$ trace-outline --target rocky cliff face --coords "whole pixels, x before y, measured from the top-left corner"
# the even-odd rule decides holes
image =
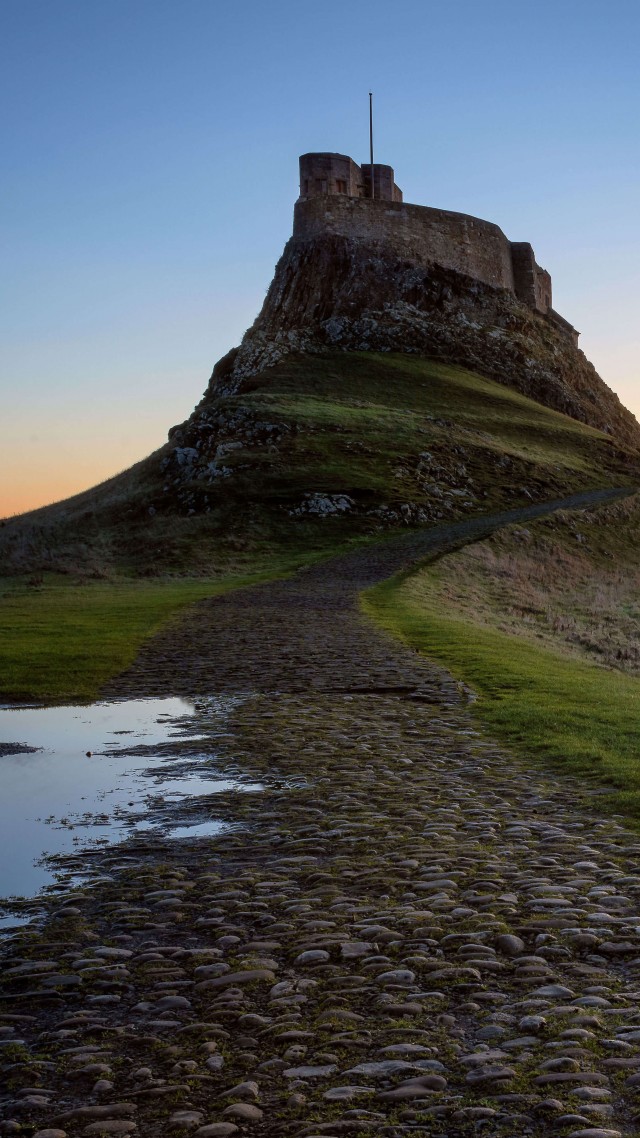
[[[514,388],[541,403],[599,429],[634,447],[640,446],[640,427],[581,352],[553,322],[518,302],[508,291],[491,287],[458,273],[433,264],[428,270],[406,259],[397,259],[384,247],[335,236],[325,236],[310,240],[290,240],[280,260],[260,314],[237,351],[232,352],[214,369],[209,392],[219,394],[239,392],[247,380],[292,353],[313,353],[329,349],[410,352],[459,364]]]

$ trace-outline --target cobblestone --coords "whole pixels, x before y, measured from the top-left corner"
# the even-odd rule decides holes
[[[273,1138],[375,1134],[543,1138],[551,1132],[580,1138],[634,1135],[640,1063],[640,838],[614,817],[599,816],[583,805],[578,781],[530,770],[478,729],[467,694],[447,673],[379,634],[357,610],[357,591],[419,553],[410,542],[344,558],[294,578],[199,605],[182,623],[149,644],[131,670],[111,686],[110,693],[195,692],[201,747],[215,749],[222,768],[264,789],[216,795],[208,804],[229,826],[215,838],[174,842],[142,833],[123,846],[87,853],[83,862],[103,878],[56,900],[68,917],[16,932],[6,945],[0,1011],[3,1134],[128,1134],[150,1138],[164,1132],[218,1138],[244,1133]],[[218,693],[238,695],[223,732],[215,712]]]

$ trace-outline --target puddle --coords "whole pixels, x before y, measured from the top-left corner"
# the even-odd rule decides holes
[[[0,916],[0,933],[12,932],[14,928],[22,927],[30,922],[32,918],[32,914],[31,914],[21,916],[17,915],[8,915]]]
[[[159,832],[171,836],[202,836],[217,832],[221,823],[171,826],[172,819],[161,816],[186,798],[233,789],[261,789],[218,778],[210,763],[216,756],[208,739],[201,755],[190,753],[187,758],[171,745],[186,740],[196,748],[203,738],[196,729],[194,705],[181,698],[124,701],[73,707],[0,707],[0,743],[20,743],[21,751],[11,755],[5,745],[0,752],[0,897],[30,897],[55,880],[55,871],[42,860],[50,855],[76,854],[89,846],[104,846],[145,830],[161,826]],[[238,701],[220,700],[210,704],[223,728],[228,711]],[[0,928],[21,923],[15,916],[0,916]],[[141,818],[148,809],[162,814],[158,820]],[[207,767],[199,773],[199,762]],[[163,754],[153,755],[155,747]]]
[[[189,838],[210,836],[221,831],[221,823],[213,821],[208,821],[203,823],[191,825],[184,825],[172,828],[165,833],[168,838]]]

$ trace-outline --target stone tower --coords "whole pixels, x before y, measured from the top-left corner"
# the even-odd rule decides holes
[[[373,198],[384,201],[403,202],[402,192],[395,183],[393,167],[382,164],[366,164],[360,167],[349,156],[330,152],[313,152],[302,155],[299,160],[300,170],[300,201],[324,195],[336,196],[340,195],[355,198]],[[373,171],[373,193],[372,190],[372,169]]]

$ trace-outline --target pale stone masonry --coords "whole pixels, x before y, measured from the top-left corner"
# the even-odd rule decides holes
[[[532,246],[526,242],[511,242],[496,224],[465,214],[402,202],[402,192],[395,183],[393,167],[380,164],[358,166],[349,156],[331,153],[308,153],[300,157],[300,195],[294,210],[294,239],[304,241],[327,235],[344,237],[383,248],[387,252],[425,266],[436,264],[466,275],[492,287],[510,291],[520,301],[547,318],[577,345],[579,333],[552,308],[552,284],[550,274],[537,264]]]

